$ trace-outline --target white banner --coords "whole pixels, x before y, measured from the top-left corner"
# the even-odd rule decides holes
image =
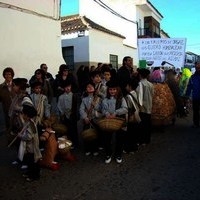
[[[138,39],[138,48],[139,60],[146,60],[148,66],[156,67],[161,66],[173,66],[176,68],[180,68],[184,66],[185,58],[185,54],[186,38],[141,38],[143,39]]]

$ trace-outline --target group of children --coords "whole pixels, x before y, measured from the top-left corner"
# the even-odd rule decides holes
[[[83,143],[86,157],[91,154],[97,157],[99,149],[104,149],[105,153],[105,163],[107,164],[111,162],[113,155],[117,163],[122,163],[122,152],[133,153],[138,150],[138,146],[150,143],[151,133],[151,114],[153,90],[153,86],[147,79],[150,71],[146,69],[137,70],[139,79],[132,77],[127,83],[126,87],[127,95],[123,95],[117,78],[112,78],[110,69],[105,69],[102,75],[102,71],[93,71],[91,74],[84,91],[81,95],[72,92],[72,82],[66,81],[63,85],[64,90],[57,100],[57,112],[55,113],[61,122],[68,127],[67,136],[72,142],[74,148],[78,147],[79,143],[77,127],[78,119],[83,123],[83,131],[90,128],[95,129],[97,136],[94,140],[87,140],[83,139]],[[23,123],[23,127],[18,136],[21,140],[19,146],[19,156],[21,161],[25,161],[28,166],[28,174],[24,175],[28,181],[34,180],[39,178],[39,162],[42,157],[39,148],[41,147],[38,135],[41,135],[44,127],[43,122],[44,119],[49,119],[51,115],[51,106],[49,105],[47,97],[42,92],[41,83],[36,81],[31,84],[31,93],[28,97],[32,103],[28,105],[21,100]],[[110,120],[108,119],[118,118],[122,118],[124,121],[122,128],[115,132],[102,131],[96,122],[100,119],[105,119]],[[115,143],[113,147],[113,137],[115,137]]]
[[[150,72],[146,69],[142,69],[138,72],[141,79],[139,83],[137,78],[131,78],[126,85],[127,96],[123,96],[119,83],[116,79],[110,79],[103,85],[99,71],[94,72],[91,81],[87,83],[85,92],[82,98],[79,110],[80,112],[80,118],[84,123],[83,130],[86,130],[92,127],[97,131],[97,138],[91,141],[84,141],[85,155],[98,155],[98,149],[104,148],[105,152],[105,163],[107,164],[111,162],[113,155],[117,163],[122,163],[122,155],[123,151],[127,153],[138,151],[138,145],[150,143],[151,131],[151,113],[153,89],[153,85],[146,79]],[[114,118],[122,118],[125,122],[123,126],[117,132],[112,132],[104,130],[102,131],[96,122],[104,117],[108,120]],[[114,152],[112,152],[113,148],[113,134],[115,138]],[[138,97],[138,91],[140,91],[140,95]]]

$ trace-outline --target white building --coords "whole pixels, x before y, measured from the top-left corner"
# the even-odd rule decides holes
[[[0,12],[1,26],[0,37],[1,51],[0,62],[1,72],[6,67],[12,67],[15,72],[15,77],[25,77],[29,79],[33,74],[35,70],[39,67],[41,63],[46,63],[49,68],[49,72],[56,74],[58,70],[59,65],[64,62],[62,55],[61,46],[61,38],[60,15],[60,0],[47,0],[43,1],[39,0],[28,0],[24,1],[12,0],[0,0]],[[4,77],[0,77],[1,83]]]
[[[82,64],[90,65],[97,65],[98,62],[105,63],[112,63],[114,67],[119,67],[122,63],[123,56],[132,56],[134,65],[138,66],[138,58],[137,41],[138,37],[148,36],[149,37],[160,37],[160,22],[163,17],[148,0],[105,0],[103,1],[79,0],[79,11],[77,15],[62,17],[62,43],[64,58],[67,64],[68,64],[75,69]],[[145,26],[151,30],[151,35],[150,35],[143,31]]]
[[[62,39],[63,53],[64,58],[71,68],[75,67],[76,68],[82,64],[90,66],[93,65],[97,65],[98,62],[107,63],[112,63],[114,67],[118,68],[118,60],[122,60],[124,55],[130,55],[135,57],[138,55],[133,55],[137,53],[134,47],[123,45],[124,36],[117,33],[109,30],[95,23],[86,17],[85,16],[73,15],[75,16],[66,17],[62,19],[62,32],[63,34]],[[74,62],[75,66],[72,66]],[[67,32],[67,34],[64,33]]]

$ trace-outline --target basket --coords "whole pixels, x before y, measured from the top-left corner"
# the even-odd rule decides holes
[[[72,142],[64,137],[60,137],[59,139],[58,137],[58,149],[61,154],[65,154],[69,152],[71,148],[72,144]]]
[[[125,121],[124,119],[120,118],[108,118],[110,119],[104,118],[106,119],[101,119],[97,121],[97,124],[102,131],[111,132],[115,132],[121,129]]]
[[[61,136],[59,135],[63,136],[61,135],[67,135],[67,129],[68,131],[67,126],[64,126],[66,125],[59,123],[55,123],[57,124],[52,125],[53,130],[55,130],[56,135]]]
[[[90,128],[85,130],[81,133],[83,139],[88,141],[95,140],[97,138],[97,134],[95,130],[96,129]]]

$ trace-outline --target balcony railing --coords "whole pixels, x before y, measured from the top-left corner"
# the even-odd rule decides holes
[[[157,33],[152,31],[148,28],[139,28],[138,31],[138,38],[142,38],[146,37],[151,38],[160,38],[160,34]]]

